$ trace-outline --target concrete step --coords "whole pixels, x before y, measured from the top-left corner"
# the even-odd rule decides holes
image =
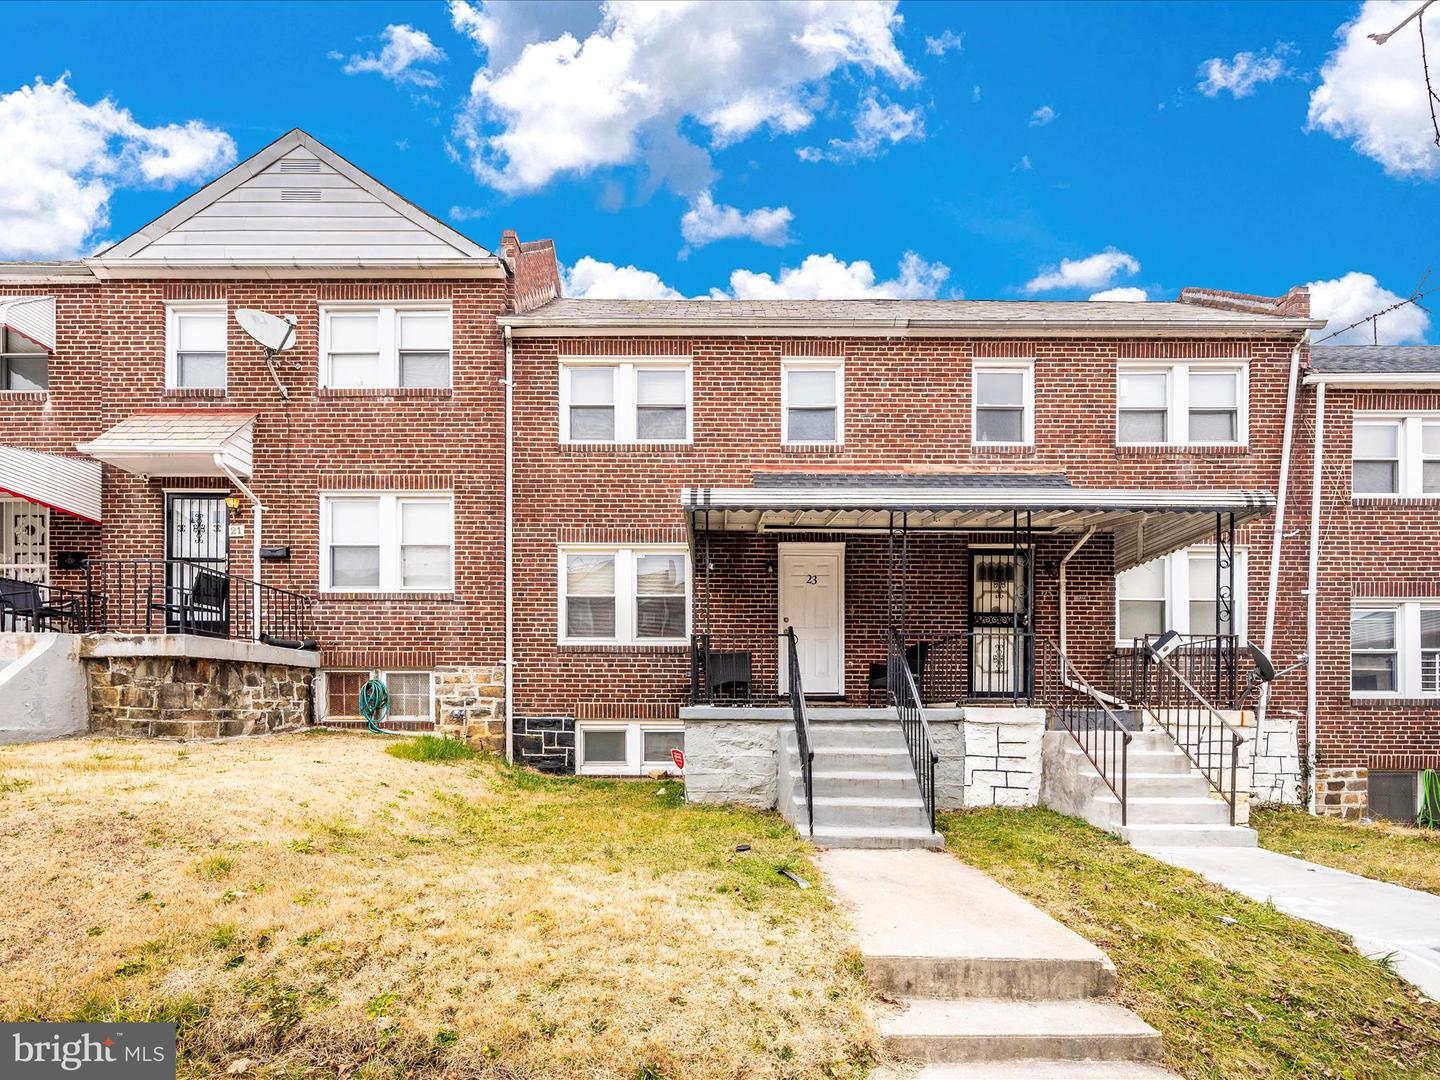
[[[1229,808],[1224,802],[1204,796],[1198,798],[1182,797],[1137,797],[1132,794],[1127,799],[1128,823],[1134,825],[1162,825],[1169,824],[1229,826]]]
[[[924,1066],[918,1072],[881,1070],[871,1074],[872,1080],[1178,1080],[1177,1075],[1158,1066],[1138,1062],[1116,1061],[1077,1061],[1024,1059],[1007,1062],[936,1063]]]
[[[923,801],[917,793],[892,797],[834,796],[815,796],[813,802],[816,823],[830,826],[864,828],[874,825],[919,827],[929,825]],[[807,811],[803,792],[796,791],[793,798],[793,820],[802,820]]]
[[[1104,957],[974,956],[895,956],[865,955],[865,968],[868,979],[878,990],[893,997],[927,999],[998,999],[1020,1001],[1080,999],[1103,997],[1113,992],[1117,982],[1114,968]]]
[[[1203,777],[1193,770],[1187,774],[1163,773],[1138,773],[1132,768],[1128,773],[1128,798],[1202,798],[1208,795],[1210,787]],[[1105,788],[1097,774],[1093,779],[1095,785]]]
[[[1252,848],[1257,846],[1257,833],[1252,829],[1225,825],[1185,824],[1130,824],[1113,830],[1119,837],[1137,848],[1158,847],[1221,847]]]
[[[821,848],[878,849],[917,848],[943,848],[943,837],[928,828],[928,824],[917,827],[886,826],[847,827],[824,825],[817,821],[813,835],[807,832],[804,822],[797,819],[797,832]]]
[[[811,773],[815,796],[888,797],[901,797],[914,794],[918,784],[911,768],[907,767],[902,770],[894,768],[878,769],[822,769],[817,766]],[[794,789],[803,795],[803,777],[799,769],[792,769],[790,779]]]
[[[846,723],[812,724],[810,728],[810,744],[812,749],[867,748],[871,747],[892,748],[905,745],[903,735],[897,722],[876,724],[855,722]],[[792,748],[797,743],[797,737],[793,727],[782,728],[782,736]]]
[[[915,999],[904,1002],[902,1012],[878,1024],[886,1048],[896,1055],[923,1062],[991,1062],[1036,1059],[1055,1061],[1151,1061],[1161,1057],[1161,1039],[1158,1032],[1121,1005],[1093,1000],[1025,1001],[986,999]]]
[[[817,769],[834,770],[869,769],[902,769],[914,773],[908,748],[901,742],[897,745],[878,747],[857,748],[839,747],[811,747],[814,754],[813,767]]]
[[[1193,767],[1188,759],[1176,748],[1166,752],[1136,751],[1132,749],[1127,756],[1127,767],[1129,771],[1153,775],[1166,774],[1185,774],[1190,772]],[[1067,748],[1066,753],[1079,759],[1086,767],[1090,767],[1088,760],[1078,746]]]

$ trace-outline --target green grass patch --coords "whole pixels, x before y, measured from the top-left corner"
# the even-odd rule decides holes
[[[1440,831],[1380,821],[1365,823],[1313,816],[1299,809],[1252,809],[1251,823],[1257,830],[1262,847],[1370,878],[1440,895]]]
[[[1440,1010],[1383,966],[1358,954],[1347,938],[1211,884],[1195,874],[1153,860],[1104,832],[1073,819],[1039,809],[975,811],[942,815],[939,825],[951,850],[1103,949],[1117,965],[1120,999],[1162,1033],[1168,1066],[1190,1077],[1432,1077],[1440,1075]]]
[[[461,740],[426,735],[422,735],[415,738],[393,743],[386,747],[386,752],[396,757],[416,761],[446,761],[469,760],[477,758],[479,754],[467,743]]]

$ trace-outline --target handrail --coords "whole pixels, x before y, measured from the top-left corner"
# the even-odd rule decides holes
[[[889,694],[895,705],[924,803],[931,832],[935,832],[935,771],[940,757],[935,751],[920,692],[906,656],[904,638],[893,628],[888,634],[887,669]]]
[[[805,789],[808,824],[808,836],[813,838],[814,827],[813,774],[814,751],[810,746],[809,721],[802,683],[796,635],[793,627],[788,627],[784,635],[787,640],[787,688],[794,721],[803,782]]]
[[[1153,696],[1143,707],[1163,727],[1229,808],[1229,824],[1235,825],[1238,785],[1239,749],[1245,739],[1243,733],[1220,713],[1171,663],[1168,657],[1151,653],[1155,671]],[[1216,726],[1230,735],[1228,762],[1229,780],[1226,784],[1227,762],[1222,749],[1217,765],[1214,734]]]
[[[1122,826],[1128,823],[1128,750],[1134,736],[1118,719],[1105,699],[1109,696],[1095,689],[1082,677],[1055,643],[1042,639],[1040,697],[1048,716],[1054,715],[1075,741],[1119,803]]]

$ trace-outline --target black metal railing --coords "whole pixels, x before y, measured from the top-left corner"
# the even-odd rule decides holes
[[[1034,642],[1030,630],[986,627],[927,637],[908,636],[906,640],[907,658],[926,707],[962,704],[967,701],[1017,705],[1034,704],[1033,664]]]
[[[83,633],[88,630],[98,598],[84,591],[7,577],[0,577],[0,631]]]
[[[1230,824],[1235,825],[1240,748],[1245,738],[1171,661],[1171,656],[1153,657],[1147,685],[1149,693],[1140,705],[1154,721],[1163,727],[1228,807]]]
[[[813,837],[814,828],[813,773],[814,752],[811,747],[809,723],[802,681],[797,642],[793,626],[782,635],[785,642],[787,665],[786,687],[796,735],[797,747],[805,793],[808,827],[808,836]]]
[[[111,633],[166,633],[252,640],[294,648],[315,648],[312,598],[221,571],[210,565],[170,559],[97,560],[84,563],[86,593],[93,598],[88,630]]]
[[[1239,673],[1240,648],[1235,635],[1185,636],[1169,656],[1172,664],[1206,699],[1218,708],[1238,708],[1239,696],[1243,693],[1244,682]],[[1151,691],[1154,663],[1150,648],[1161,635],[1148,635],[1137,639],[1130,645],[1118,648],[1108,662],[1108,688],[1115,697],[1127,702],[1136,703],[1146,701]]]
[[[934,749],[930,731],[924,712],[924,703],[907,655],[905,640],[897,631],[891,630],[888,636],[887,663],[889,697],[896,709],[921,793],[931,832],[935,830],[935,773],[939,758]]]
[[[1127,824],[1128,782],[1128,752],[1133,736],[1117,717],[1104,696],[1085,680],[1055,643],[1043,639],[1038,658],[1038,697],[1047,713],[1047,721],[1056,721],[1071,735],[1119,803],[1121,825]]]

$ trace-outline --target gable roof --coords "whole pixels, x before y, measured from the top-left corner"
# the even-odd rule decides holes
[[[305,132],[295,128],[134,233],[86,261],[101,276],[121,274],[129,267],[153,274],[157,267],[206,267],[407,268],[480,266],[504,273],[498,257],[411,203]]]

